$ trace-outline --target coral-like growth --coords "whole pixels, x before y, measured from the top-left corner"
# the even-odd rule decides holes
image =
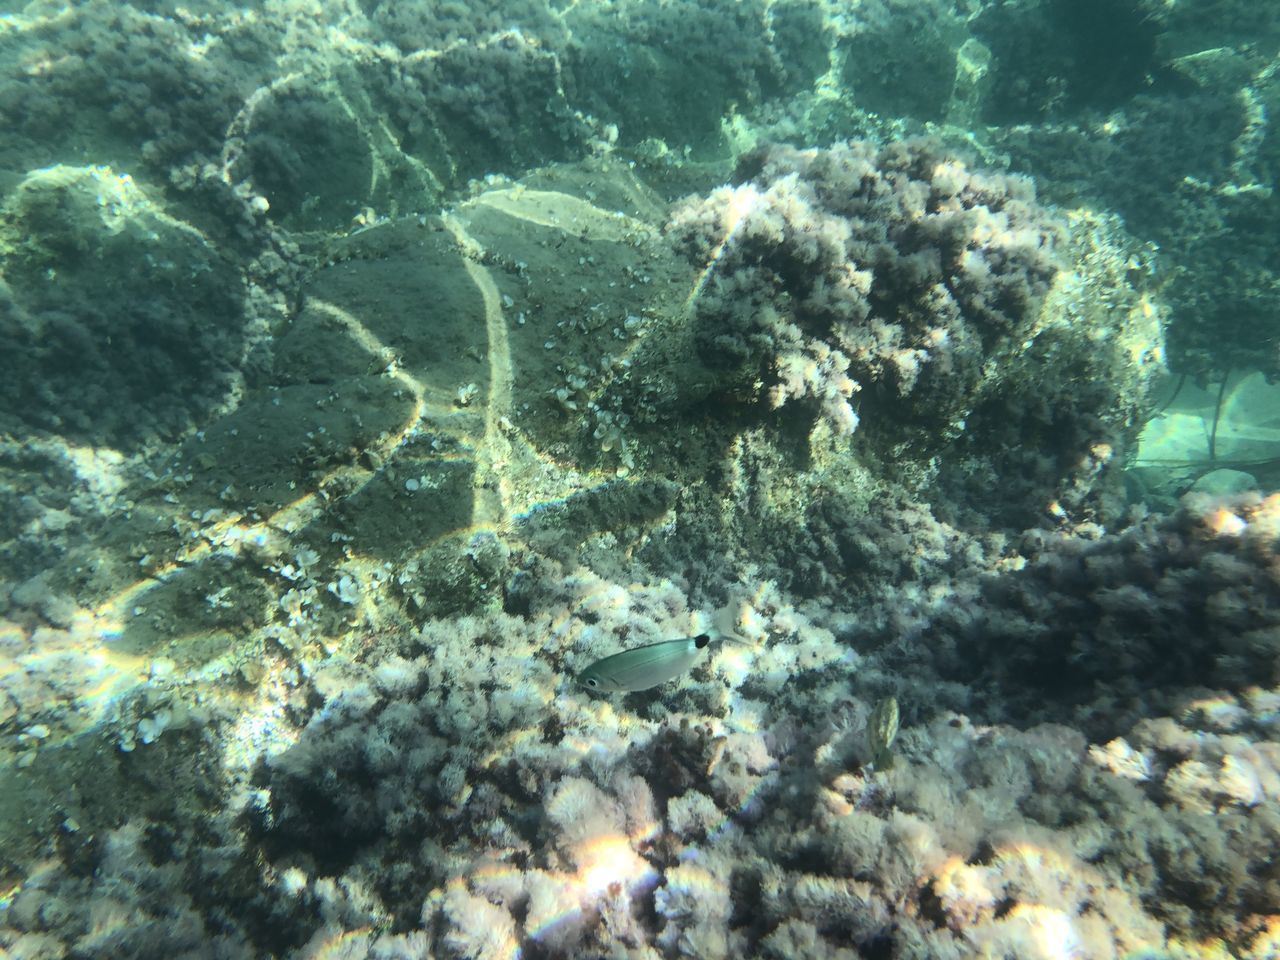
[[[1280,682],[1280,571],[1275,552],[1280,541],[1280,495],[1264,499],[1255,494],[1224,500],[1191,497],[1173,516],[1148,518],[1115,535],[1104,536],[1095,528],[1058,532],[1030,531],[1022,539],[1019,558],[1002,575],[984,577],[973,603],[946,605],[931,627],[949,640],[930,650],[930,660],[952,678],[999,686],[998,709],[1044,715],[1033,703],[1048,700],[1065,720],[1076,705],[1094,703],[1099,696],[1149,712],[1172,703],[1203,684],[1237,690]],[[1112,726],[1093,730],[1104,738],[1115,734],[1115,706],[1104,712]]]
[[[254,955],[240,930],[221,923],[210,923],[201,906],[184,888],[184,864],[161,853],[170,838],[165,827],[135,820],[101,837],[76,838],[78,866],[50,863],[21,886],[0,914],[0,949],[4,956],[31,957],[111,956],[127,960],[146,960],[157,957],[218,957],[224,960],[245,960]],[[232,859],[205,849],[200,851],[207,880],[228,869]]]
[[[1035,201],[1034,187],[1026,179],[973,171],[934,143],[916,140],[882,147],[855,142],[823,150],[770,146],[740,160],[735,184],[681,204],[668,227],[689,256],[708,270],[696,307],[699,345],[704,362],[768,377],[770,405],[777,407],[792,399],[812,397],[837,432],[850,433],[859,422],[848,401],[860,384],[912,419],[949,426],[972,408],[991,365],[1021,350],[1039,318],[1038,309],[1062,265],[1055,252],[1064,238],[1063,225]]]

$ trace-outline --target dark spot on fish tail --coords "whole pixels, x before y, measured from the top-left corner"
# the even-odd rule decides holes
[[[702,650],[710,643],[711,639],[709,635],[704,633],[695,637],[694,640],[696,649]]]

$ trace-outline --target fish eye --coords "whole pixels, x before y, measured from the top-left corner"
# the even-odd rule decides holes
[[[595,678],[589,678],[585,681],[588,686],[593,688],[597,686],[598,682]]]

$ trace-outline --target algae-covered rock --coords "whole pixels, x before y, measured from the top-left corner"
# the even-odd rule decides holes
[[[134,446],[153,436],[171,438],[206,419],[229,395],[253,335],[247,315],[244,277],[198,229],[170,215],[130,176],[107,167],[57,167],[32,173],[4,202],[0,231],[5,293],[0,311],[0,416],[8,430],[44,429],[93,443]]]

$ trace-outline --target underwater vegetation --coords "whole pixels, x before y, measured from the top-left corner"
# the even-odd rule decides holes
[[[475,960],[1270,958],[1280,951],[1280,374],[1275,242],[1280,15],[1254,0],[661,0],[189,4],[33,1],[0,16],[0,818],[0,958]]]

